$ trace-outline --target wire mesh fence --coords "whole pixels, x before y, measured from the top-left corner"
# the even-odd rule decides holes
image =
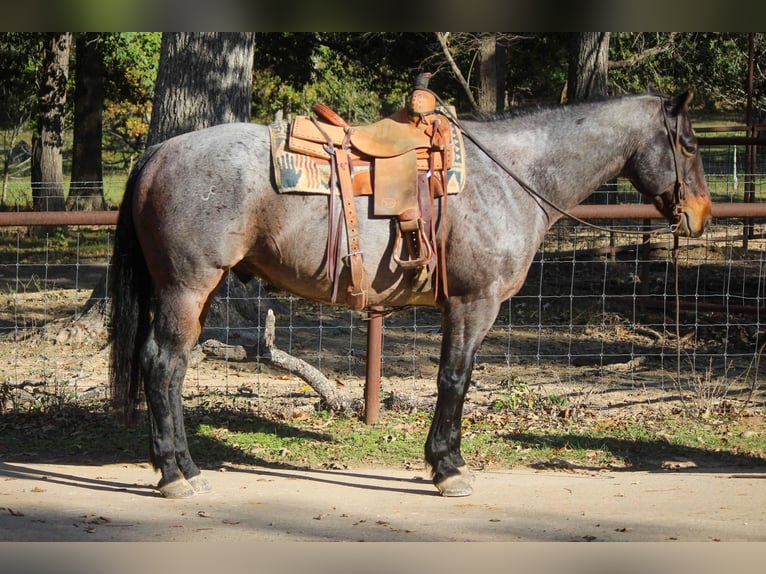
[[[602,232],[563,219],[552,228],[534,260],[521,291],[504,305],[476,356],[474,385],[503,385],[517,379],[536,386],[578,387],[589,392],[653,388],[678,391],[680,383],[698,393],[711,393],[736,387],[744,394],[760,388],[763,369],[760,358],[766,336],[766,225],[762,220],[716,219],[700,239],[681,240],[676,251],[672,238],[653,239]],[[45,227],[33,232],[25,228],[1,228],[0,286],[3,303],[0,315],[0,396],[3,408],[24,408],[68,397],[107,396],[106,322],[103,315],[113,232],[111,227]],[[249,397],[257,403],[260,387],[275,376],[263,362],[262,337],[268,308],[277,313],[276,346],[312,365],[354,393],[360,393],[366,369],[367,323],[359,313],[301,300],[256,281],[245,287],[230,276],[219,292],[200,342],[204,344],[194,353],[186,385],[197,396]],[[433,387],[438,365],[441,326],[438,312],[425,307],[395,311],[383,321],[382,392],[391,392],[403,381],[418,381]],[[732,148],[704,150],[706,174],[716,202],[741,202],[747,181],[751,201],[766,202],[764,170],[745,174],[742,153]],[[627,182],[617,181],[593,194],[595,203],[626,203],[640,201]],[[20,210],[28,206],[29,192],[19,188],[6,190],[7,207],[15,196]],[[609,226],[642,231],[645,221],[614,220]],[[125,180],[112,179],[105,185],[116,198]],[[207,353],[220,342],[216,354]]]
[[[475,384],[501,385],[518,378],[531,385],[585,386],[596,392],[650,386],[673,390],[680,378],[692,384],[757,387],[762,374],[759,360],[765,338],[766,230],[757,223],[747,248],[743,248],[741,226],[727,220],[715,222],[701,239],[682,241],[675,256],[671,239],[642,243],[641,237],[610,235],[564,221],[553,227],[533,263],[521,292],[503,305],[497,319],[476,356]],[[62,228],[40,238],[30,237],[25,229],[0,229],[5,247],[0,266],[3,306],[0,316],[0,378],[7,407],[57,400],[63,395],[105,396],[107,379],[106,328],[103,307],[113,228]],[[213,376],[202,377],[204,347],[196,353],[186,384],[201,396],[212,391],[223,397],[240,395],[246,386],[257,396],[261,378],[270,374],[263,363],[262,337],[268,308],[277,314],[277,347],[315,366],[339,384],[360,385],[365,375],[367,323],[362,315],[341,308],[311,303],[274,290],[257,280],[244,287],[232,275],[221,288],[200,341],[209,345],[219,341],[224,349]],[[384,319],[382,363],[383,393],[393,390],[400,380],[422,380],[432,385],[438,366],[441,321],[437,312],[426,307],[395,312]],[[248,361],[235,361],[233,349],[245,349]],[[619,222],[627,228],[638,228],[628,222]]]

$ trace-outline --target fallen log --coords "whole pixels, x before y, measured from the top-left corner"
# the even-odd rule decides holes
[[[352,401],[340,393],[335,384],[326,377],[317,369],[301,359],[295,357],[275,347],[275,315],[270,308],[267,313],[263,340],[266,351],[262,358],[271,364],[298,376],[302,379],[317,392],[329,410],[336,412],[350,411],[352,407]]]

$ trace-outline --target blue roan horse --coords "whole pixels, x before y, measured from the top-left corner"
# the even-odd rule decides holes
[[[436,487],[445,497],[471,494],[473,478],[461,454],[461,417],[474,355],[502,305],[520,289],[545,233],[561,215],[547,201],[566,209],[579,204],[603,182],[624,175],[670,221],[677,236],[700,237],[711,215],[711,200],[687,110],[691,90],[670,98],[647,94],[543,110],[513,118],[462,124],[540,198],[528,192],[475,145],[466,141],[467,183],[461,194],[448,197],[445,242],[449,296],[411,291],[412,270],[399,267],[393,260],[395,222],[372,215],[369,197],[358,197],[355,202],[369,288],[369,305],[395,308],[406,305],[436,306],[441,310],[443,338],[437,380],[438,398],[424,453]],[[157,488],[166,498],[185,497],[211,489],[189,453],[182,412],[182,389],[190,351],[198,340],[213,294],[230,270],[245,282],[256,276],[281,289],[313,301],[330,302],[332,286],[325,273],[328,197],[277,193],[273,182],[268,127],[248,124],[226,124],[175,137],[147,151],[129,178],[120,211],[111,275],[112,319],[111,378],[115,402],[126,409],[136,406],[142,385],[148,402],[151,428],[151,462],[163,474]],[[339,292],[345,292],[348,269],[341,274]]]

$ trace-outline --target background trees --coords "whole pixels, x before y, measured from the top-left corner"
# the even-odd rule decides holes
[[[90,189],[81,185],[69,187],[69,208],[102,207],[103,193],[100,181],[116,170],[122,180],[149,140],[153,101],[169,112],[155,115],[153,129],[170,136],[175,128],[160,123],[177,121],[183,115],[175,112],[184,100],[199,101],[199,113],[220,122],[243,115],[227,111],[227,107],[239,108],[244,96],[221,93],[229,80],[221,74],[226,70],[251,79],[250,121],[269,122],[279,110],[286,114],[307,113],[317,100],[328,104],[354,124],[372,121],[401,107],[419,70],[434,72],[430,87],[461,113],[492,113],[523,105],[558,104],[566,90],[570,102],[597,93],[611,95],[644,91],[650,82],[661,93],[672,93],[689,84],[695,84],[695,111],[710,114],[728,114],[737,123],[745,120],[748,33],[592,33],[575,35],[558,33],[280,33],[252,33],[244,46],[237,47],[238,35],[165,36],[166,61],[174,60],[178,75],[157,74],[162,37],[160,33],[83,33],[48,35],[37,33],[0,33],[0,158],[3,175],[3,206],[6,202],[8,183],[22,176],[38,190],[45,183],[48,198],[53,190],[57,206],[62,203],[67,179],[93,182]],[[762,121],[766,104],[763,56],[766,46],[765,34],[752,35],[755,55],[754,122]],[[33,178],[29,158],[33,133],[41,151],[59,142],[64,180],[50,174],[41,154]],[[209,59],[208,72],[197,73],[183,62],[190,50]],[[53,36],[59,37],[58,76],[52,73]],[[73,47],[65,58],[61,38]],[[35,207],[43,207],[42,197],[36,196]]]
[[[62,156],[64,131],[66,92],[69,73],[69,57],[71,42],[71,33],[46,33],[43,39],[43,58],[40,74],[38,102],[38,128],[33,136],[32,151],[32,189],[33,205],[35,210],[64,210],[63,162]]]
[[[28,126],[32,116],[37,96],[36,92],[37,78],[36,70],[41,59],[41,43],[37,34],[8,33],[0,35],[0,144],[2,167],[2,196],[0,202],[0,207],[5,207],[7,201],[8,181],[14,164],[16,171],[27,168],[31,158],[31,148],[28,141],[22,142],[21,138],[22,132]]]
[[[249,120],[252,88],[252,74],[254,39],[254,33],[199,33],[179,32],[163,34],[159,66],[149,133],[148,143],[152,144],[182,133],[221,123]]]
[[[76,184],[70,185],[68,204],[69,208],[84,209],[104,209],[103,186],[102,147],[104,99],[104,57],[101,38],[98,33],[80,33],[76,39],[73,140],[71,179]]]

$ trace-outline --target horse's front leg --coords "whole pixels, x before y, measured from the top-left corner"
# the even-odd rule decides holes
[[[436,408],[425,447],[426,462],[431,466],[435,486],[443,496],[466,496],[472,493],[473,476],[467,469],[461,453],[461,430],[463,406],[473,367],[474,356],[496,316],[499,308],[499,301],[485,300],[467,303],[457,300],[448,301],[444,307],[442,317],[443,334],[440,364],[437,379],[438,394]]]

